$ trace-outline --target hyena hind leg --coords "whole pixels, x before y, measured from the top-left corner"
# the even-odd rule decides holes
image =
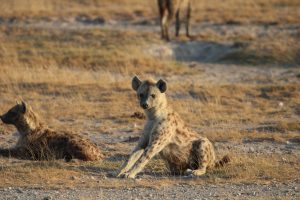
[[[201,139],[194,142],[193,142],[191,154],[191,159],[190,166],[192,170],[191,173],[192,174],[196,176],[200,176],[206,173],[207,168],[212,167],[210,166],[214,165],[215,156],[212,144],[206,139]]]

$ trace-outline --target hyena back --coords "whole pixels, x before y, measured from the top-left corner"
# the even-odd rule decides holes
[[[11,124],[16,127],[20,135],[17,145],[13,148],[9,149],[0,149],[0,155],[7,157],[14,157],[23,159],[42,160],[64,159],[68,161],[74,158],[86,161],[92,161],[102,159],[102,154],[96,145],[78,135],[67,132],[57,132],[49,129],[40,122],[37,115],[32,110],[32,109],[23,102],[22,103],[18,103],[5,114],[0,117],[5,124]]]
[[[174,16],[176,16],[176,36],[179,36],[180,26],[180,13],[183,12],[185,16],[185,22],[186,36],[189,37],[190,35],[190,28],[191,8],[191,1],[189,0],[158,0],[158,4],[160,19],[161,31],[161,35],[162,39],[164,39],[168,41],[170,40],[169,35],[169,27],[173,20]]]
[[[225,156],[222,160],[216,162],[214,149],[212,144],[208,139],[189,129],[177,113],[168,105],[165,93],[167,89],[167,85],[165,81],[161,80],[157,82],[150,80],[142,81],[137,78],[139,77],[134,77],[132,81],[132,88],[136,91],[141,107],[144,109],[147,119],[142,135],[128,160],[122,167],[118,176],[123,177],[133,178],[141,171],[151,158],[158,154],[159,154],[166,163],[172,174],[184,174],[188,169],[192,169],[191,173],[196,176],[200,176],[206,172],[206,169],[216,167],[222,166],[229,161],[229,157]]]

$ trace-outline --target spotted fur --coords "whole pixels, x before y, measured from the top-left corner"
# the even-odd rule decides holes
[[[172,174],[184,174],[188,169],[192,169],[191,173],[196,176],[203,175],[206,171],[206,169],[215,167],[222,166],[229,161],[229,157],[225,156],[221,161],[216,161],[214,148],[211,142],[206,138],[200,135],[187,127],[184,122],[176,112],[168,105],[165,93],[167,86],[166,82],[162,80],[156,82],[152,80],[141,81],[138,77],[134,77],[132,81],[132,88],[136,91],[140,105],[144,110],[147,117],[146,123],[144,127],[143,133],[139,140],[130,157],[123,165],[118,176],[123,177],[133,178],[141,171],[151,158],[158,154],[159,154],[166,163]]]
[[[93,161],[102,159],[104,157],[96,145],[76,134],[68,132],[58,132],[51,130],[43,125],[36,114],[32,110],[32,109],[23,102],[22,103],[18,103],[5,114],[0,117],[5,124],[11,124],[16,127],[20,135],[20,137],[15,147],[10,149],[0,149],[0,155],[8,157],[10,156],[22,159],[43,160],[64,159],[69,162],[73,158],[74,158],[86,161]]]

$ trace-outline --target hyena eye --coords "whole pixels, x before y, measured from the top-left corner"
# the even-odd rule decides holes
[[[144,97],[144,94],[141,93],[140,95],[139,93],[139,97],[142,98]]]
[[[154,98],[157,96],[155,94],[151,94],[151,97]]]

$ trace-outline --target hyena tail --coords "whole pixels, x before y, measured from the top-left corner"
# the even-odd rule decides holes
[[[215,161],[215,166],[216,168],[223,167],[223,166],[231,161],[230,157],[227,155],[225,155],[222,159],[216,162]]]

